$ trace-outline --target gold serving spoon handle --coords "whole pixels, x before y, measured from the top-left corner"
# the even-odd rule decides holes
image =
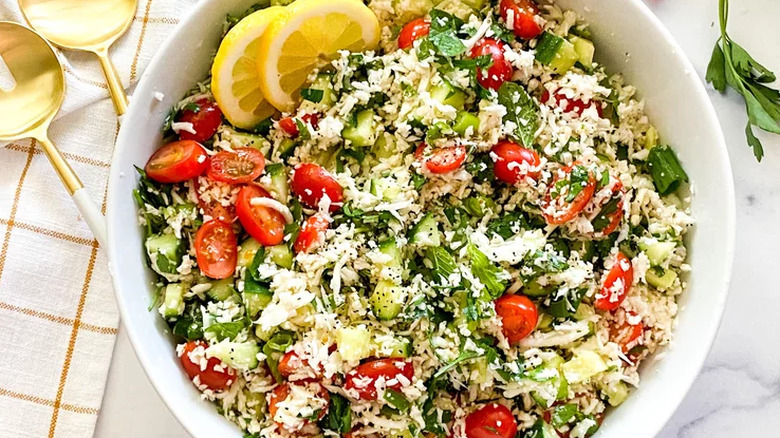
[[[54,44],[64,49],[93,52],[99,59],[117,115],[122,116],[127,110],[128,100],[117,71],[108,55],[110,46],[128,29],[135,15],[137,7],[137,0],[71,0],[63,1],[41,0],[18,0],[21,11],[28,23],[40,34]]]
[[[10,90],[0,90],[0,141],[11,141],[27,138],[34,138],[42,148],[74,202],[100,244],[105,247],[106,239],[106,224],[101,211],[88,195],[81,181],[60,152],[49,139],[47,133],[49,125],[59,110],[65,95],[65,81],[62,67],[51,46],[37,33],[17,23],[0,21],[0,55],[12,76],[15,84]]]

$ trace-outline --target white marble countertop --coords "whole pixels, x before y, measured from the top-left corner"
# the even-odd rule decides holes
[[[726,98],[711,90],[710,95],[719,116],[729,147],[736,185],[737,225],[737,243],[732,287],[722,326],[704,369],[680,408],[659,436],[663,438],[777,436],[780,425],[780,320],[776,313],[780,305],[780,289],[766,276],[780,267],[780,259],[775,252],[780,244],[780,193],[780,136],[759,135],[767,152],[762,164],[757,164],[744,139],[745,113],[741,98],[732,92]],[[124,332],[120,329],[105,396],[95,435],[99,438],[145,437],[186,438],[187,434],[168,411],[152,388],[139,364]],[[702,79],[716,36],[717,0],[646,0],[679,41]],[[776,22],[780,15],[780,0],[731,0],[730,34],[762,62],[780,74],[780,36]]]

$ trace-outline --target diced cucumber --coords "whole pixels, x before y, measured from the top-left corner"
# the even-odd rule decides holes
[[[403,310],[403,306],[405,302],[405,293],[402,287],[388,280],[382,280],[377,283],[369,299],[373,312],[378,319],[383,320],[390,320],[394,318]]]
[[[427,213],[410,231],[410,237],[409,242],[422,246],[440,246],[441,242],[440,235],[436,221],[431,213]]]
[[[479,0],[443,0],[436,5],[436,9],[446,12],[462,20],[467,21],[469,17],[475,13],[475,8],[471,5],[479,3]],[[435,3],[439,1],[440,0],[436,0]]]
[[[453,86],[446,82],[442,82],[442,83],[433,87],[430,92],[431,97],[442,104],[451,106],[462,111],[465,105],[466,96],[465,92]]]
[[[241,370],[250,370],[256,368],[259,363],[256,355],[261,352],[258,344],[254,342],[221,342],[210,346],[206,350],[206,357],[215,357],[232,367]]]
[[[476,135],[479,131],[480,122],[478,117],[471,113],[462,111],[458,113],[458,114],[454,122],[452,129],[461,136],[465,136],[467,131],[469,131],[471,135]]]
[[[341,134],[344,139],[350,141],[353,147],[363,147],[372,146],[375,140],[375,135],[374,112],[369,108],[358,113],[356,117],[356,121],[354,125],[345,127]]]
[[[240,267],[245,267],[245,268],[250,266],[257,252],[262,246],[258,241],[250,237],[244,241],[240,245],[240,249],[238,253],[237,260],[237,265]]]
[[[523,285],[523,294],[534,297],[546,296],[552,293],[555,287],[549,286],[543,286],[539,283],[537,279],[534,279]]]
[[[147,237],[145,245],[147,250],[148,255],[156,271],[161,273],[176,274],[178,266],[181,264],[184,251],[183,241],[172,234],[158,234]]]
[[[554,395],[556,400],[563,400],[568,398],[569,386],[568,380],[560,369],[564,359],[559,356],[555,356],[554,358],[545,362],[539,370],[542,375],[550,373],[552,375],[546,383],[552,391],[548,390],[543,391],[547,394],[547,398],[537,391],[532,391],[531,395],[535,402],[544,408],[549,408],[552,404],[549,399],[550,395]]]
[[[662,291],[670,288],[674,283],[677,278],[676,272],[670,269],[663,269],[659,267],[654,267],[646,270],[645,276],[647,283]],[[661,271],[660,276],[658,271]]]
[[[651,125],[646,133],[644,147],[649,150],[656,146],[658,142],[658,133],[656,129]]]
[[[371,185],[370,192],[386,201],[394,201],[402,191],[396,180],[391,177],[385,177],[383,178],[371,179]]]
[[[542,312],[540,315],[538,324],[537,325],[537,329],[546,329],[550,327],[554,321],[554,317],[546,312]]]
[[[236,291],[234,282],[233,278],[227,278],[222,280],[212,281],[211,284],[211,288],[205,293],[210,297],[215,300],[220,301],[224,301],[231,297],[236,296]]]
[[[611,406],[616,407],[623,403],[627,398],[629,394],[629,390],[627,385],[623,381],[618,381],[608,385],[607,385],[602,389],[605,395],[607,396],[608,402]]]
[[[323,96],[319,103],[328,106],[332,106],[337,100],[335,92],[332,85],[332,75],[323,73],[319,73],[309,88],[315,89],[323,91]]]
[[[230,130],[229,133],[229,139],[231,146],[235,148],[240,147],[247,147],[259,150],[266,156],[270,149],[270,143],[263,137],[257,134],[246,133]]]
[[[389,158],[396,155],[396,146],[394,137],[390,133],[384,132],[378,136],[376,141],[373,146],[372,151],[377,158]]]
[[[267,166],[265,170],[270,180],[270,182],[263,187],[270,192],[274,198],[283,203],[287,202],[289,194],[287,167],[280,163],[275,163]]]
[[[603,359],[597,353],[586,350],[575,353],[574,357],[562,365],[561,368],[568,382],[573,383],[577,383],[586,381],[592,377],[608,369],[607,365]]]
[[[184,295],[189,288],[188,285],[181,283],[170,283],[163,289],[163,301],[159,309],[160,314],[165,318],[175,317],[183,314],[185,308],[184,299]]]
[[[573,45],[574,49],[578,56],[577,62],[588,68],[591,68],[595,51],[595,45],[589,40],[575,36],[570,36],[569,40]]]
[[[291,269],[293,264],[294,256],[292,252],[288,246],[284,244],[278,245],[266,248],[266,253],[269,258],[275,263],[279,266],[287,269]]]
[[[289,138],[284,138],[280,143],[277,149],[276,154],[280,159],[285,159],[291,157],[297,145],[295,141]]]
[[[639,244],[640,249],[644,250],[652,266],[658,266],[664,264],[677,246],[677,243],[673,241],[648,241],[642,240]]]
[[[595,315],[595,311],[593,307],[585,303],[581,303],[578,307],[576,311],[573,316],[575,320],[583,320],[589,318],[594,315]]]
[[[578,53],[576,52],[573,44],[563,38],[548,32],[544,32],[540,38],[536,48],[536,59],[542,64],[551,67],[555,73],[562,74],[566,73],[579,59]]]
[[[265,294],[251,293],[246,293],[246,291],[243,295],[243,301],[246,311],[247,317],[254,319],[272,300],[272,295]]]
[[[385,266],[394,267],[399,267],[403,265],[403,259],[401,251],[398,246],[396,240],[393,238],[389,238],[379,243],[378,247],[381,252],[392,257],[390,261],[384,264]]]
[[[343,327],[336,330],[336,338],[341,356],[344,360],[351,361],[357,361],[368,357],[372,354],[371,333],[365,326],[360,326],[356,327]]]
[[[383,340],[380,342],[375,339],[373,342],[373,348],[372,355],[378,357],[403,358],[407,358],[411,356],[412,352],[412,344],[410,339],[405,337],[390,338],[392,339]]]
[[[596,251],[596,246],[592,240],[575,240],[571,245],[571,251],[574,251],[580,254],[580,259],[584,261],[591,261],[595,255]]]

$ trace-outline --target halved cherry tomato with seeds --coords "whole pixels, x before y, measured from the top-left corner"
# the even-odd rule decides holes
[[[195,133],[182,130],[178,131],[180,140],[193,140],[201,143],[207,141],[215,134],[222,122],[222,113],[215,101],[205,98],[197,100],[193,105],[197,108],[189,109],[183,109],[179,114],[176,122],[191,123]]]
[[[197,142],[190,140],[182,140],[165,144],[151,156],[144,169],[148,177],[158,182],[169,184],[183,182],[202,175],[208,167],[208,156],[204,148]]]
[[[290,117],[285,117],[280,119],[278,123],[280,129],[286,133],[289,136],[293,138],[297,137],[299,134],[299,130],[296,122],[294,118]]]
[[[271,207],[264,205],[253,205],[252,199],[257,198],[272,198],[268,192],[259,186],[253,185],[248,185],[241,188],[236,203],[236,209],[239,220],[244,229],[254,238],[264,246],[274,246],[280,244],[284,238],[284,229],[286,222],[284,217],[281,212]]]
[[[376,384],[379,379],[383,378],[385,382],[396,380],[396,382],[386,385],[386,387],[397,391],[401,389],[402,383],[397,380],[398,376],[402,376],[407,380],[411,382],[414,375],[414,368],[412,363],[401,359],[388,358],[386,359],[379,359],[364,363],[358,366],[347,374],[345,381],[344,389],[350,392],[355,391],[361,400],[377,400],[377,391]]]
[[[198,266],[207,277],[214,279],[223,279],[232,276],[235,270],[237,261],[237,240],[231,225],[219,220],[212,220],[203,224],[197,231],[194,244]]]
[[[430,22],[423,18],[418,18],[406,24],[401,30],[398,37],[398,45],[400,49],[405,50],[411,48],[413,45],[414,41],[428,35],[430,31]]]
[[[465,433],[467,438],[514,438],[517,433],[517,423],[510,409],[501,404],[495,403],[490,403],[478,409],[467,416],[465,420]]]
[[[535,38],[542,33],[542,26],[536,21],[539,14],[539,10],[535,3],[531,0],[501,0],[499,6],[500,14],[508,28],[512,30],[517,37],[528,40]]]
[[[634,347],[639,344],[638,340],[643,334],[645,329],[644,324],[640,321],[634,324],[630,324],[630,320],[637,318],[636,314],[632,312],[626,312],[624,319],[625,319],[621,324],[611,325],[609,331],[611,340],[619,345],[623,353],[626,354]]]
[[[597,183],[593,172],[577,162],[563,168],[558,171],[549,187],[546,195],[542,203],[542,214],[548,224],[553,225],[559,225],[574,219],[585,208],[595,192]],[[575,190],[580,191],[572,197]]]
[[[618,252],[614,262],[610,270],[605,277],[602,287],[595,297],[594,307],[599,310],[606,311],[611,311],[617,309],[629,294],[633,281],[633,267],[630,259],[621,252]]]
[[[235,148],[234,152],[226,151],[222,151],[218,153],[211,158],[207,175],[211,179],[232,184],[240,184],[252,182],[262,174],[265,166],[265,159],[263,155],[259,150],[252,148]]]
[[[513,66],[505,57],[506,44],[493,38],[483,38],[475,44],[470,53],[470,58],[475,58],[481,56],[491,56],[492,60],[492,65],[486,70],[477,67],[476,76],[477,80],[483,87],[494,90],[498,90],[504,82],[511,79],[514,72]]]
[[[600,119],[603,117],[603,111],[600,104],[596,100],[591,100],[586,104],[582,99],[568,98],[562,90],[558,90],[553,95],[554,105],[561,108],[565,112],[576,112],[580,117],[586,109],[594,107]],[[549,91],[545,90],[542,96],[541,102],[545,104],[549,102],[550,96]]]
[[[510,344],[515,344],[517,343],[532,333],[538,322],[538,310],[536,306],[530,299],[523,295],[506,294],[496,300],[494,304],[496,313],[501,321],[503,332]]]
[[[526,177],[534,179],[538,178],[540,171],[539,167],[541,163],[539,156],[535,151],[525,148],[518,144],[507,140],[498,143],[491,148],[492,154],[495,154],[494,161],[494,174],[500,180],[509,184],[516,184],[524,180]]]
[[[185,344],[180,359],[182,366],[190,379],[192,380],[198,377],[199,383],[216,392],[222,391],[231,385],[235,380],[236,373],[234,369],[225,364],[219,359],[214,357],[207,359],[205,369],[201,369],[201,363],[200,359],[194,360],[190,355],[192,352],[200,347],[205,350],[208,346],[204,341],[190,341]]]
[[[271,419],[274,419],[279,409],[279,403],[285,401],[290,395],[294,387],[308,387],[316,391],[316,398],[323,399],[326,403],[325,408],[317,410],[317,416],[316,421],[320,420],[327,414],[330,401],[330,395],[323,385],[317,382],[311,382],[291,383],[278,384],[273,390],[268,397],[268,409]],[[278,426],[290,432],[295,432],[298,430],[288,430],[285,424],[277,422]],[[308,419],[304,419],[301,424],[303,426],[310,424],[312,420]],[[313,396],[309,401],[310,402],[314,400]]]
[[[338,210],[343,199],[343,189],[336,179],[326,170],[317,164],[311,163],[298,164],[295,168],[291,183],[291,190],[299,199],[302,203],[311,208],[317,209],[321,200],[326,194],[331,201],[329,211],[333,212]]]
[[[415,151],[414,155],[416,159],[422,163],[422,166],[430,172],[436,174],[442,174],[451,172],[459,168],[465,161],[468,155],[465,146],[460,145],[435,148],[428,152],[429,148],[425,143],[421,143]]]
[[[220,199],[213,198],[209,192],[222,183],[216,182],[204,177],[203,179],[199,179],[199,183],[197,187],[198,203],[203,215],[231,224],[235,222],[237,218],[235,206],[232,202],[224,206]],[[204,186],[203,181],[207,182]]]
[[[321,245],[325,237],[325,232],[331,223],[320,214],[315,214],[307,219],[303,225],[297,237],[293,247],[295,253],[307,253]]]

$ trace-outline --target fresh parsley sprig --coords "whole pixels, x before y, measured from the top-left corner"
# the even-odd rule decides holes
[[[752,148],[756,159],[760,162],[764,154],[763,147],[760,141],[753,133],[753,126],[757,126],[764,131],[780,134],[780,92],[763,84],[770,83],[776,81],[776,75],[757,61],[742,47],[729,37],[727,32],[728,10],[728,0],[719,0],[719,20],[721,35],[715,45],[705,78],[718,91],[725,92],[727,85],[742,95],[745,101],[748,115],[748,122],[746,128],[746,134],[748,145]]]

